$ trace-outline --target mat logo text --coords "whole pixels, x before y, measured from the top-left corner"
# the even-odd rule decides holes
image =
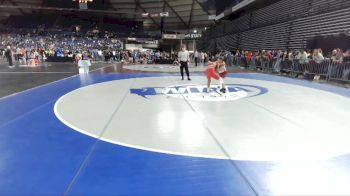
[[[226,86],[227,94],[221,94],[217,93],[217,87],[212,85],[211,90],[212,93],[207,93],[207,87],[203,85],[184,85],[164,87],[147,87],[136,89],[130,89],[130,94],[135,94],[144,98],[148,99],[153,96],[161,95],[169,97],[178,98],[185,98],[190,100],[205,101],[227,101],[240,99],[246,97],[252,97],[262,95],[268,92],[266,88],[258,86],[238,84],[230,84]]]

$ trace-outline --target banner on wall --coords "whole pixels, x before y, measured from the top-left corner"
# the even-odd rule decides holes
[[[162,12],[158,13],[141,13],[141,16],[144,18],[149,18],[147,17],[154,18],[165,17],[169,17],[169,12]]]
[[[183,34],[163,34],[162,38],[165,39],[173,39],[171,40],[178,39],[185,39],[185,35]]]
[[[198,33],[191,33],[189,34],[163,34],[163,39],[190,39],[190,40],[199,39],[202,37],[202,34]]]
[[[202,36],[203,35],[198,33],[195,33],[191,34],[187,34],[185,35],[185,39],[200,39]]]
[[[125,47],[126,50],[139,50],[143,49],[143,45],[141,44],[126,44]]]
[[[160,15],[160,17],[169,17],[169,12],[161,12]]]
[[[143,44],[143,48],[145,49],[149,49],[147,48],[151,49],[155,49],[159,48],[159,45],[157,44]]]
[[[163,34],[163,39],[177,39],[177,35],[175,34]]]

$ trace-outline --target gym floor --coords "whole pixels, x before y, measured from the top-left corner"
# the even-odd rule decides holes
[[[206,79],[203,72],[204,67],[191,68],[191,81],[182,81],[177,68],[170,65],[136,65],[94,64],[89,74],[77,74],[77,67],[70,64],[54,64],[33,68],[1,68],[0,131],[0,195],[215,195],[350,195],[350,133],[347,118],[350,114],[350,90],[342,87],[265,74],[247,72],[231,68],[225,83],[229,93],[221,94],[215,91],[217,83],[213,84],[211,93],[205,93]]]

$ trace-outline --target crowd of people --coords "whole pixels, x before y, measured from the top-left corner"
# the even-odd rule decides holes
[[[112,34],[108,33],[103,34],[93,31],[89,31],[85,33],[69,32],[55,32],[47,31],[43,28],[39,28],[32,32],[24,31],[17,32],[13,31],[0,33],[0,56],[6,59],[10,68],[14,67],[14,64],[27,65],[31,65],[35,66],[45,61],[72,62],[76,62],[81,59],[95,61],[116,61],[126,63],[139,63],[143,64],[148,63],[154,63],[158,61],[175,59],[175,53],[171,53],[166,51],[162,51],[151,49],[129,49],[125,50],[124,42]]]
[[[21,34],[12,33],[8,34],[0,34],[0,55],[7,60],[9,68],[13,68],[15,63],[35,66],[45,61],[62,61],[62,59],[72,62],[77,62],[81,59],[95,61],[115,61],[125,63],[134,63],[145,64],[158,63],[164,61],[171,62],[177,58],[177,52],[169,52],[150,49],[136,49],[124,50],[123,42],[107,34],[102,37],[97,37],[92,34],[88,34],[81,35],[74,33],[70,34],[60,33],[62,34],[39,33],[23,33]],[[283,50],[270,50],[248,51],[241,50],[229,51],[222,51],[218,53],[213,53],[202,51],[194,51],[189,54],[189,62],[193,62],[195,66],[204,65],[211,60],[220,56],[225,56],[226,64],[230,66],[248,67],[252,69],[257,69],[261,71],[271,70],[277,73],[283,72],[285,67],[291,67],[294,69],[298,69],[300,65],[306,64],[310,62],[314,62],[319,64],[325,61],[330,61],[334,63],[350,62],[350,50],[343,51],[342,49],[337,48],[328,54],[324,54],[322,49],[314,49],[313,51],[301,49]]]
[[[339,63],[346,62],[350,61],[350,49],[344,52],[344,51],[338,48],[333,50],[330,54],[325,56],[322,49],[314,49],[312,53],[310,50],[300,50],[296,49],[292,50],[271,50],[249,51],[237,50],[232,52],[230,51],[224,51],[217,54],[218,55],[224,54],[226,56],[227,62],[230,65],[234,64],[240,66],[260,67],[263,69],[272,68],[276,72],[280,72],[281,68],[281,63],[289,60],[300,64],[304,64],[310,61],[315,61],[316,63],[320,63],[326,60],[330,60],[333,62]]]
[[[68,34],[34,34],[28,33],[26,34],[0,34],[0,48],[2,56],[6,58],[9,63],[9,67],[13,67],[13,62],[17,61],[22,64],[37,65],[39,62],[47,60],[49,58],[74,58],[78,53],[83,57],[89,56],[95,59],[101,58],[106,54],[111,53],[115,50],[121,50],[123,44],[120,40],[108,38],[98,38]]]
[[[280,74],[285,74],[291,72],[306,72],[304,73],[313,72],[322,73],[328,76],[336,64],[340,70],[339,70],[341,77],[350,79],[349,77],[350,67],[341,67],[349,64],[345,64],[350,62],[350,49],[345,51],[339,48],[335,48],[330,54],[326,54],[320,49],[314,49],[313,51],[301,49],[285,50],[271,50],[249,51],[238,50],[234,51],[223,51],[216,54],[216,57],[221,56],[225,56],[227,65],[231,66],[235,65],[239,67],[245,67],[251,69],[256,69],[259,71],[271,71]],[[329,68],[329,63],[334,65],[332,69]],[[316,78],[321,78],[316,73]]]

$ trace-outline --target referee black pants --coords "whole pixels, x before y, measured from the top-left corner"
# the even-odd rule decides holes
[[[188,78],[189,80],[190,76],[189,75],[188,62],[182,62],[181,60],[180,64],[181,64],[180,68],[182,79],[184,79],[184,67]]]

